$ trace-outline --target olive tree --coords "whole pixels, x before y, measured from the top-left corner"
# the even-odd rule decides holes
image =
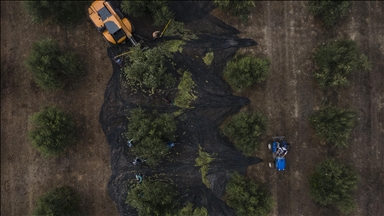
[[[83,66],[78,59],[74,54],[70,52],[64,53],[60,51],[58,44],[54,41],[50,39],[46,39],[33,43],[29,54],[26,61],[27,68],[29,69],[35,82],[42,88],[46,90],[55,90],[63,88],[68,81],[71,77],[76,77],[84,74]]]
[[[271,212],[273,205],[273,200],[268,188],[259,183],[249,180],[242,176],[238,173],[234,173],[231,177],[231,180],[227,184],[226,188],[226,192],[228,196],[226,202],[231,208],[234,208],[238,215],[258,215],[260,216],[267,215]]]
[[[82,215],[79,205],[80,203],[80,198],[78,194],[69,187],[63,186],[65,187],[58,187],[50,191],[38,198],[36,207],[33,212],[33,216],[40,216],[44,215],[55,216],[65,216],[72,215],[70,216]]]
[[[316,168],[309,181],[310,187],[310,193],[315,202],[323,206],[334,205],[343,213],[347,214],[353,211],[356,206],[356,204],[352,196],[353,190],[357,188],[357,176],[355,172],[349,167],[343,164],[337,162],[333,159],[326,159],[319,164]]]
[[[325,0],[317,0],[313,1],[309,1],[309,8],[311,12],[316,16],[314,17],[320,18],[325,26],[329,27],[334,25],[342,20],[348,13],[351,4],[350,1],[345,1]]]
[[[335,107],[327,106],[314,113],[309,119],[310,123],[314,128],[317,136],[324,139],[329,143],[336,147],[345,147],[348,145],[347,141],[351,132],[355,126],[357,122],[357,114],[354,110],[342,109]]]
[[[76,139],[76,132],[77,128],[74,120],[69,114],[65,113],[54,106],[44,108],[40,111],[31,116],[30,120],[35,126],[28,134],[32,141],[33,146],[45,156],[57,156],[63,153],[69,145],[75,143]]]
[[[143,109],[137,108],[131,110],[130,113],[128,127],[128,131],[126,134],[129,139],[133,139],[133,143],[132,150],[134,154],[141,158],[146,158],[149,165],[155,165],[170,151],[167,147],[167,142],[171,142],[175,141],[176,122],[173,116],[169,114],[163,114],[157,115],[153,113],[146,113]]]
[[[145,91],[149,89],[150,93],[153,93],[155,89],[162,87],[160,86],[170,87],[175,84],[175,79],[171,74],[167,72],[167,68],[165,65],[165,58],[163,54],[159,48],[154,48],[143,51],[139,45],[132,49],[132,53],[130,54],[129,63],[124,69],[124,73],[127,81],[132,87]]]
[[[233,115],[223,126],[222,131],[224,135],[228,136],[231,142],[247,156],[251,156],[258,148],[260,144],[260,139],[262,135],[266,132],[267,128],[267,117],[262,114],[257,112],[253,113],[243,112]]]
[[[25,7],[28,12],[32,17],[34,22],[41,23],[45,21],[50,23],[63,25],[66,26],[71,26],[79,23],[85,19],[86,15],[86,7],[90,5],[93,1],[52,1],[41,0],[37,1],[23,1]]]
[[[333,41],[327,44],[323,44],[316,48],[313,54],[313,58],[316,64],[316,70],[314,76],[320,87],[325,89],[330,87],[335,88],[345,86],[349,84],[349,82],[347,79],[347,75],[352,72],[358,70],[362,71],[369,70],[371,67],[370,63],[367,58],[358,48],[357,43],[351,40],[347,39]]]
[[[214,4],[219,8],[222,10],[230,12],[232,15],[238,17],[244,24],[248,21],[251,10],[252,7],[256,7],[254,1],[244,0],[214,0]]]
[[[171,185],[160,181],[148,180],[143,180],[142,183],[134,185],[133,188],[129,189],[127,194],[126,203],[136,209],[140,215],[147,216],[145,215],[161,216],[166,215],[173,212],[176,205],[176,197],[178,193]]]
[[[228,61],[224,70],[224,78],[231,86],[236,92],[241,92],[255,84],[265,81],[269,73],[269,69],[270,61],[267,59],[261,59],[249,54],[236,54],[232,60]]]

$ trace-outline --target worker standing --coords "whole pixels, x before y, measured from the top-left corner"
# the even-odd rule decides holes
[[[153,39],[154,40],[161,37],[161,32],[160,31],[156,31],[152,33]]]

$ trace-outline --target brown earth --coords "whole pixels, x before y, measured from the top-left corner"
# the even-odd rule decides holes
[[[112,74],[112,66],[106,52],[107,45],[89,20],[84,19],[81,25],[69,30],[56,26],[32,24],[30,18],[22,8],[22,2],[1,1],[1,215],[31,215],[36,203],[36,199],[46,191],[56,186],[67,185],[75,189],[80,195],[82,199],[81,205],[87,215],[118,215],[117,209],[107,193],[107,184],[111,174],[110,163],[110,150],[104,134],[99,123],[99,112],[104,99],[104,93],[106,85]],[[70,83],[65,89],[55,92],[46,92],[35,85],[32,81],[30,72],[26,68],[23,63],[29,52],[31,44],[44,37],[50,37],[58,41],[62,48],[74,51],[84,64],[87,75]],[[32,114],[40,110],[44,105],[55,105],[73,114],[80,128],[79,142],[72,146],[66,154],[56,159],[44,159],[31,145],[26,133],[32,126],[28,119]]]
[[[339,214],[336,209],[320,207],[310,199],[308,179],[312,173],[316,164],[327,157],[335,157],[340,161],[352,165],[359,174],[358,189],[355,194],[357,209],[350,215],[384,215],[384,186],[383,179],[384,161],[383,157],[384,149],[384,72],[384,3],[379,1],[373,2],[353,2],[350,14],[340,25],[331,30],[327,30],[312,16],[308,10],[307,2],[271,1],[273,2],[256,2],[256,6],[252,11],[248,25],[244,25],[234,18],[229,18],[228,14],[221,12],[216,9],[213,13],[228,24],[240,29],[240,37],[254,39],[259,45],[241,50],[262,57],[267,57],[271,60],[270,75],[266,82],[247,91],[242,95],[248,97],[251,101],[250,105],[243,109],[250,110],[257,110],[269,115],[269,124],[268,137],[256,155],[264,160],[263,164],[258,164],[248,168],[248,176],[266,183],[270,187],[276,204],[272,215],[335,215]],[[372,70],[365,73],[355,73],[350,76],[351,83],[349,87],[342,90],[338,95],[334,95],[336,104],[340,107],[356,109],[359,122],[353,131],[350,141],[350,147],[344,150],[338,150],[332,149],[322,143],[315,135],[308,122],[308,117],[322,105],[323,91],[319,89],[312,77],[314,70],[314,65],[309,57],[313,49],[320,43],[326,42],[339,38],[349,38],[358,42],[360,48],[373,64]],[[273,159],[266,145],[270,140],[270,136],[285,135],[287,141],[291,143],[292,149],[287,156],[287,170],[279,172],[269,168],[266,163]]]
[[[359,173],[359,186],[355,196],[359,208],[351,215],[384,215],[383,150],[384,128],[384,62],[384,2],[354,2],[350,14],[343,23],[332,30],[325,29],[309,12],[306,2],[273,2],[256,2],[256,6],[252,11],[250,22],[246,25],[216,9],[211,13],[240,30],[240,37],[254,39],[259,45],[241,50],[271,59],[270,76],[264,84],[255,87],[242,94],[250,99],[252,103],[243,109],[262,111],[269,116],[269,136],[284,135],[293,148],[287,157],[288,166],[286,171],[278,172],[267,167],[267,163],[272,158],[266,146],[270,138],[265,138],[265,143],[257,155],[265,161],[249,168],[247,173],[250,177],[266,183],[270,188],[276,203],[272,215],[338,215],[337,211],[331,208],[318,207],[309,197],[308,179],[317,163],[329,156],[337,157],[341,161],[351,164]],[[118,215],[117,210],[107,193],[107,183],[111,174],[110,165],[110,150],[98,121],[100,108],[103,102],[105,87],[112,74],[112,67],[106,53],[107,45],[88,20],[69,31],[56,26],[32,24],[22,7],[22,3],[1,1],[1,215],[30,215],[35,205],[36,198],[46,191],[56,186],[67,185],[76,189],[82,197],[82,207],[87,215]],[[317,86],[312,77],[314,65],[309,56],[312,50],[320,43],[329,41],[340,37],[353,39],[358,42],[363,51],[373,63],[372,71],[364,73],[355,73],[350,76],[351,85],[335,96],[338,106],[356,109],[359,113],[359,124],[353,131],[349,148],[342,150],[330,149],[317,138],[308,123],[308,117],[321,106],[324,93]],[[46,92],[37,87],[32,81],[31,76],[23,64],[32,43],[46,36],[56,39],[64,49],[73,50],[85,64],[87,75],[69,84],[65,89],[55,92]],[[68,153],[56,159],[45,159],[31,147],[27,132],[32,126],[28,119],[30,115],[38,111],[43,105],[54,105],[73,113],[81,129],[81,136],[78,143],[69,148]]]

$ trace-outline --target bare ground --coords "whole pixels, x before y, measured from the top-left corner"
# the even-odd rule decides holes
[[[249,24],[245,25],[217,10],[212,13],[238,29],[241,37],[254,39],[259,45],[241,50],[262,57],[269,57],[272,61],[269,79],[264,83],[242,94],[251,100],[251,104],[243,109],[260,110],[269,116],[269,136],[285,135],[288,142],[292,143],[292,150],[287,157],[288,166],[286,171],[278,172],[267,167],[271,157],[265,144],[271,139],[267,137],[257,156],[262,158],[265,162],[248,168],[248,176],[266,183],[270,187],[276,203],[272,215],[337,215],[337,211],[331,208],[318,207],[309,197],[308,179],[317,163],[329,156],[337,157],[341,161],[351,164],[359,174],[359,187],[355,194],[358,207],[352,215],[384,215],[383,161],[384,115],[384,18],[384,3],[379,1],[373,2],[354,2],[350,14],[343,23],[332,30],[327,30],[309,14],[306,2],[257,2],[252,12]],[[36,198],[49,189],[61,185],[69,185],[76,189],[82,197],[82,207],[87,215],[118,215],[117,211],[107,192],[107,183],[110,176],[110,150],[98,121],[99,110],[103,101],[105,87],[112,74],[112,68],[106,53],[106,44],[88,20],[70,31],[54,26],[32,24],[22,7],[22,3],[1,1],[1,215],[30,215],[35,205]],[[340,37],[353,39],[358,42],[363,51],[373,63],[373,69],[366,73],[354,73],[351,77],[351,85],[335,96],[338,106],[356,109],[359,113],[359,124],[353,131],[349,148],[342,151],[328,148],[315,135],[308,122],[308,117],[321,106],[324,94],[317,86],[312,77],[315,65],[309,58],[312,50],[320,43],[329,41]],[[85,64],[87,75],[69,84],[64,90],[51,93],[39,89],[32,81],[30,74],[23,64],[32,43],[47,36],[57,39],[64,49],[70,49],[77,53]],[[55,159],[45,159],[31,147],[26,133],[32,126],[28,120],[29,116],[39,110],[43,105],[55,105],[73,113],[81,129],[78,143],[71,147],[66,155]]]
[[[355,194],[357,209],[350,215],[384,215],[383,153],[384,147],[383,143],[384,135],[384,62],[384,2],[353,2],[350,15],[338,26],[331,30],[325,29],[308,11],[307,2],[287,2],[271,1],[269,2],[256,2],[256,6],[253,10],[248,25],[244,25],[239,21],[216,9],[213,13],[221,19],[240,30],[240,37],[251,38],[258,42],[257,46],[247,48],[240,51],[254,54],[260,57],[267,57],[271,60],[270,75],[266,82],[242,94],[251,100],[251,104],[244,109],[249,110],[258,110],[268,115],[269,123],[268,137],[257,155],[263,159],[264,163],[255,165],[248,168],[248,176],[266,183],[270,188],[276,203],[272,215],[338,215],[338,211],[332,208],[319,207],[310,199],[308,179],[312,173],[316,164],[327,157],[336,157],[339,161],[351,164],[359,174],[358,189]],[[344,150],[337,150],[328,147],[317,138],[309,124],[308,117],[323,104],[322,100],[325,96],[322,90],[318,88],[312,76],[314,69],[314,64],[309,58],[312,51],[320,43],[333,40],[339,38],[350,38],[358,42],[360,48],[373,64],[372,70],[365,73],[355,73],[350,76],[351,83],[350,87],[343,89],[336,97],[335,105],[345,108],[351,108],[358,111],[359,122],[352,134],[350,141],[350,147]],[[287,141],[291,143],[292,149],[287,158],[287,170],[280,172],[269,168],[267,164],[272,158],[266,146],[271,136],[285,135]]]
[[[85,20],[80,25],[70,30],[65,29],[55,26],[32,24],[29,17],[22,7],[22,2],[1,1],[1,8],[1,215],[31,215],[36,203],[36,199],[45,192],[57,186],[68,185],[75,189],[80,195],[82,201],[81,205],[87,215],[118,215],[117,210],[107,192],[107,184],[111,174],[110,165],[110,149],[99,124],[99,112],[104,99],[104,93],[106,85],[112,74],[112,67],[106,52],[107,45],[93,27],[90,20]],[[27,56],[32,43],[44,37],[50,37],[58,41],[62,48],[74,51],[84,63],[87,76],[72,81],[64,90],[54,92],[46,92],[42,90],[33,83],[30,75],[23,63]],[[37,151],[33,149],[27,136],[27,132],[32,126],[28,119],[32,114],[40,110],[44,105],[55,105],[73,114],[79,125],[79,142],[72,146],[65,155],[55,159],[45,159]]]

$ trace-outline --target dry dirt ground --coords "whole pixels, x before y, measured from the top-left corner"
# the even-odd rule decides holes
[[[270,139],[266,138],[265,143],[257,154],[264,162],[248,168],[248,175],[252,178],[265,182],[270,187],[276,203],[272,215],[335,215],[339,214],[336,209],[319,207],[310,199],[308,179],[317,163],[329,156],[335,157],[340,161],[352,165],[359,174],[358,189],[354,196],[357,202],[357,209],[350,215],[384,215],[384,173],[384,142],[384,5],[383,1],[369,2],[353,2],[350,15],[338,26],[331,30],[325,29],[308,11],[307,2],[270,1],[272,2],[256,2],[256,6],[252,11],[249,24],[244,26],[241,22],[228,16],[216,9],[213,13],[227,23],[239,29],[241,37],[254,39],[259,45],[241,50],[262,57],[267,57],[271,60],[270,75],[266,82],[249,90],[242,95],[248,97],[252,102],[244,109],[261,111],[269,116],[268,136],[285,135],[287,141],[291,143],[292,149],[287,156],[287,170],[280,172],[268,168],[267,164],[272,158],[266,145]],[[336,39],[337,38],[349,38],[355,40],[364,53],[373,64],[372,70],[365,73],[355,73],[350,76],[351,85],[333,96],[335,102],[339,107],[355,109],[358,113],[358,124],[353,131],[350,141],[350,147],[344,150],[338,150],[332,149],[321,143],[308,123],[308,117],[321,106],[324,93],[317,86],[312,76],[314,69],[314,64],[309,58],[312,51],[318,44]]]
[[[112,66],[106,52],[107,45],[88,19],[84,18],[83,22],[75,28],[68,30],[55,26],[32,24],[29,17],[22,7],[22,2],[1,1],[1,215],[13,215],[18,216],[31,215],[34,208],[36,199],[46,191],[56,186],[67,185],[75,189],[80,195],[82,200],[81,205],[87,215],[118,215],[117,209],[107,193],[107,184],[111,174],[110,165],[110,149],[99,123],[99,112],[104,99],[104,93],[106,85],[112,74]],[[87,74],[86,76],[72,82],[63,90],[55,92],[47,92],[42,90],[33,83],[30,75],[23,63],[29,52],[30,47],[33,42],[48,36],[57,40],[63,49],[69,49],[75,52],[84,63]],[[56,159],[45,159],[35,150],[31,146],[27,133],[32,126],[28,120],[29,116],[38,111],[44,105],[55,105],[73,114],[80,128],[79,137],[79,142],[72,146],[66,154]]]
[[[262,57],[269,57],[272,63],[269,78],[264,84],[257,86],[242,94],[251,100],[251,104],[243,109],[260,110],[269,116],[269,136],[284,135],[293,148],[287,157],[288,166],[286,171],[278,172],[267,167],[267,163],[271,157],[266,146],[268,137],[257,155],[266,162],[249,167],[248,173],[250,177],[266,183],[270,188],[276,203],[272,215],[338,215],[334,209],[319,207],[309,198],[308,179],[316,164],[328,156],[333,156],[344,162],[351,164],[357,171],[359,176],[359,187],[355,195],[358,207],[352,215],[384,215],[383,161],[384,87],[384,3],[379,1],[373,2],[354,2],[350,15],[343,23],[332,30],[327,30],[310,15],[306,2],[257,2],[247,26],[216,9],[212,13],[240,30],[240,37],[253,38],[259,45],[241,50]],[[117,211],[107,192],[107,185],[110,175],[110,151],[98,121],[99,112],[103,101],[105,87],[112,74],[112,66],[106,54],[107,46],[88,20],[70,31],[54,26],[32,24],[22,7],[22,2],[9,2],[1,1],[1,215],[30,215],[35,205],[35,199],[47,190],[59,185],[68,185],[76,189],[82,197],[82,207],[87,215],[117,215]],[[356,109],[359,113],[359,123],[353,132],[349,148],[343,151],[330,149],[317,138],[308,123],[308,117],[321,106],[324,94],[317,86],[312,77],[314,65],[308,56],[318,43],[329,41],[340,37],[353,39],[358,42],[363,51],[373,63],[372,71],[350,75],[351,85],[335,96],[338,106]],[[49,36],[59,41],[64,49],[70,49],[77,53],[85,66],[88,75],[69,84],[64,90],[51,93],[43,91],[34,84],[23,63],[33,42],[45,36]],[[79,142],[70,148],[67,154],[56,159],[45,159],[31,147],[26,133],[32,126],[28,120],[29,116],[39,110],[41,106],[54,104],[73,113],[81,129]]]

